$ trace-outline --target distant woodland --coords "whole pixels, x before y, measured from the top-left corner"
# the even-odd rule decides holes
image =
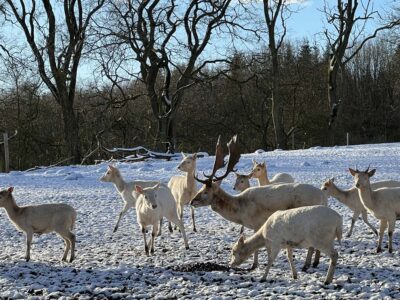
[[[302,13],[301,5],[282,0],[246,1],[226,1],[196,0],[173,1],[41,0],[20,1],[14,0],[0,0],[0,132],[18,133],[10,142],[11,169],[22,170],[38,165],[48,165],[63,160],[67,163],[90,163],[110,156],[103,148],[143,146],[158,151],[178,152],[213,151],[217,136],[229,137],[237,132],[243,152],[252,152],[258,149],[299,149],[315,146],[345,145],[348,133],[350,144],[400,142],[400,6],[394,2],[384,11],[376,11],[372,1],[347,0],[321,2],[321,16],[325,17],[318,38],[312,40],[287,38],[287,22],[293,15]]]

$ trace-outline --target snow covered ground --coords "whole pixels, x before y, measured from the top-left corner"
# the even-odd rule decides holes
[[[293,280],[283,250],[272,269],[266,283],[258,282],[265,269],[267,257],[265,251],[260,254],[261,267],[253,272],[235,271],[191,272],[177,272],[172,269],[194,262],[211,262],[226,266],[229,262],[231,245],[238,239],[240,226],[226,221],[208,207],[196,209],[198,233],[192,233],[188,207],[185,213],[185,221],[191,250],[185,250],[179,232],[169,233],[165,222],[162,236],[156,239],[155,256],[145,257],[142,235],[137,225],[135,213],[132,209],[121,222],[118,233],[112,234],[117,215],[122,207],[122,201],[111,184],[99,182],[99,178],[107,169],[106,163],[102,165],[58,167],[28,172],[15,172],[0,175],[0,188],[15,186],[14,197],[19,204],[51,202],[63,202],[71,204],[78,210],[76,260],[72,263],[64,263],[60,261],[63,251],[63,241],[54,234],[35,236],[30,262],[24,262],[25,244],[24,236],[11,225],[4,210],[0,210],[0,298],[83,298],[151,298],[164,299],[179,298],[214,299],[251,298],[292,299],[296,298],[319,299],[391,299],[400,298],[400,221],[396,226],[394,237],[394,254],[389,254],[386,247],[384,253],[376,254],[376,238],[361,220],[356,223],[352,238],[344,238],[340,250],[340,256],[333,283],[327,286],[322,285],[330,261],[323,255],[319,268],[310,268],[306,273],[301,271],[305,256],[305,250],[296,250],[295,255],[296,266],[299,272],[299,280]],[[237,166],[240,171],[250,171],[252,158],[267,161],[270,175],[280,172],[290,173],[299,182],[309,183],[319,187],[324,180],[334,176],[338,185],[346,188],[352,185],[352,178],[347,171],[348,167],[366,168],[369,164],[377,170],[375,181],[389,179],[400,180],[400,144],[379,144],[329,148],[315,147],[307,150],[244,154]],[[126,179],[155,179],[167,182],[170,176],[179,173],[176,169],[178,161],[149,161],[145,162],[117,164]],[[336,201],[330,198],[329,205],[344,216],[344,232],[349,229],[351,212]],[[208,170],[212,167],[213,157],[198,159],[198,170]],[[232,193],[234,178],[232,173],[223,183],[223,188]],[[378,221],[369,215],[372,225],[377,227]],[[250,259],[243,267],[251,266]]]

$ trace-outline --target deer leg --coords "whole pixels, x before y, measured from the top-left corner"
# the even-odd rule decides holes
[[[392,253],[393,249],[392,246],[392,242],[393,234],[395,227],[395,223],[396,219],[389,221],[388,231],[389,245],[389,250],[388,248],[389,253]]]
[[[279,253],[280,249],[276,249],[272,248],[271,250],[268,246],[267,250],[268,254],[268,262],[266,270],[260,281],[263,282],[266,280],[267,276],[272,265],[276,258]]]
[[[254,253],[254,261],[252,267],[251,266],[250,270],[253,270],[257,268],[258,266],[258,251],[257,249]]]
[[[155,238],[157,235],[157,233],[159,229],[157,228],[158,224],[158,222],[156,222],[153,226],[151,238],[150,245],[150,253],[153,254],[154,254],[154,246]]]
[[[287,250],[287,255],[289,262],[292,273],[292,275],[293,279],[297,279],[297,272],[294,265],[293,258],[293,249],[290,247],[288,247]]]
[[[352,233],[355,223],[360,213],[358,212],[354,212],[351,220],[351,225],[349,231],[346,235],[346,237],[350,237]]]
[[[314,263],[313,261],[313,266],[315,269],[318,265],[320,260],[320,250],[317,249],[315,252]]]
[[[184,211],[183,205],[180,204],[182,203],[180,200],[178,204],[177,202],[177,213],[179,217],[179,218],[182,222],[183,223],[184,223],[183,216],[183,209]],[[175,230],[178,229],[178,225],[177,227],[176,223],[174,223],[175,225]]]
[[[197,232],[196,226],[195,223],[195,219],[194,208],[195,207],[191,206],[191,214],[193,227],[193,231],[196,232]]]
[[[327,274],[324,284],[328,284],[332,282],[334,273],[337,263],[338,258],[338,254],[336,250],[333,249],[333,246],[332,249],[327,253],[330,257],[330,263]]]
[[[302,269],[303,272],[307,271],[307,270],[311,265],[312,256],[314,251],[314,249],[315,248],[312,247],[308,248],[308,250],[306,260],[304,265]]]
[[[71,245],[71,249],[70,252],[71,250],[70,258],[69,262],[71,263],[75,258],[75,251],[76,237],[74,233],[70,232],[69,233],[68,237]]]
[[[25,257],[26,261],[29,261],[30,259],[30,252],[33,235],[33,232],[29,231],[30,232],[26,232],[26,253]]]
[[[163,218],[161,218],[159,222],[159,227],[158,231],[157,236],[161,236],[162,232],[162,230]]]
[[[144,227],[143,226],[141,230],[143,235],[145,248],[145,252],[148,257],[149,254],[149,250],[146,239],[146,228]]]
[[[387,220],[383,219],[381,220],[380,221],[379,238],[378,237],[377,253],[378,253],[382,251],[381,246],[383,238],[384,233],[387,227]]]
[[[369,226],[376,236],[377,234],[378,236],[378,233],[375,227],[369,223],[367,215],[367,211],[363,211],[362,214],[362,218],[365,224]]]
[[[62,259],[62,261],[66,261],[67,260],[67,256],[70,249],[70,242],[68,238],[63,236],[62,237],[65,243],[65,247],[64,252]]]
[[[121,218],[123,217],[131,206],[127,203],[126,202],[123,208],[118,217],[117,222],[114,228],[113,232],[114,234],[117,230],[118,229]]]
[[[184,242],[186,250],[187,249],[189,249],[189,246],[185,230],[183,223],[183,220],[179,218],[177,214],[172,213],[172,215],[167,216],[167,218],[170,222],[174,223],[176,227],[178,227],[182,235]]]

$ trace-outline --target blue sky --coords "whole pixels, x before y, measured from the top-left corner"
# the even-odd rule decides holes
[[[325,44],[325,37],[319,33],[322,33],[325,16],[321,11],[324,4],[324,0],[287,0],[294,2],[300,2],[301,9],[290,17],[287,22],[288,26],[287,40],[300,41],[307,38],[312,44],[315,40],[320,44]],[[79,70],[79,77],[84,81],[93,79],[93,66],[89,63],[88,65],[87,61],[83,61]],[[390,3],[394,4],[394,0],[372,0],[375,9],[384,14],[383,10],[389,7]],[[22,33],[19,29],[15,30],[15,34],[11,34],[8,36],[13,36],[24,40]],[[262,10],[263,6],[261,0],[259,0],[260,15],[262,18]],[[330,5],[335,5],[338,0],[327,0]],[[371,30],[376,24],[370,22],[368,28]],[[221,51],[228,51],[228,47]],[[358,0],[366,2],[367,0]],[[14,31],[13,29],[10,33]]]
[[[324,4],[324,0],[307,0],[303,1],[299,0],[302,2],[301,9],[298,13],[294,13],[288,21],[288,37],[291,39],[297,39],[308,38],[309,40],[313,40],[319,38],[323,38],[318,35],[322,30],[325,17],[321,11]],[[373,4],[374,10],[378,10],[382,15],[386,9],[395,2],[392,0],[372,0],[371,3]],[[368,27],[371,31],[375,24],[371,20]],[[335,0],[328,0],[328,4],[334,5],[338,2]],[[360,2],[359,7],[359,11],[362,11],[362,7]],[[365,2],[366,4],[366,0],[359,0]]]

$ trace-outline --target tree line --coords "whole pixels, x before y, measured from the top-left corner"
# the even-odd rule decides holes
[[[104,157],[104,153],[92,151],[101,145],[108,147],[129,147],[140,145],[164,151],[212,151],[216,136],[238,133],[244,151],[305,148],[310,146],[344,144],[348,132],[352,143],[390,142],[399,140],[400,64],[400,46],[398,39],[399,11],[393,6],[385,18],[370,6],[358,1],[339,1],[332,8],[327,1],[323,7],[328,23],[320,29],[325,38],[318,41],[291,40],[286,37],[287,21],[295,11],[293,5],[280,0],[262,1],[263,15],[258,15],[260,2],[222,1],[94,1],[66,0],[54,3],[49,0],[13,1],[1,1],[2,25],[0,51],[3,92],[0,96],[0,131],[19,132],[11,144],[11,166],[15,169],[25,169],[35,165],[48,164],[67,158],[78,164],[89,154],[93,154],[85,162]],[[93,80],[82,83],[77,71],[85,65],[95,69]],[[379,18],[381,22],[369,33],[361,34],[360,24]],[[14,42],[4,33],[18,32],[23,39]],[[253,43],[264,46],[249,47]]]

